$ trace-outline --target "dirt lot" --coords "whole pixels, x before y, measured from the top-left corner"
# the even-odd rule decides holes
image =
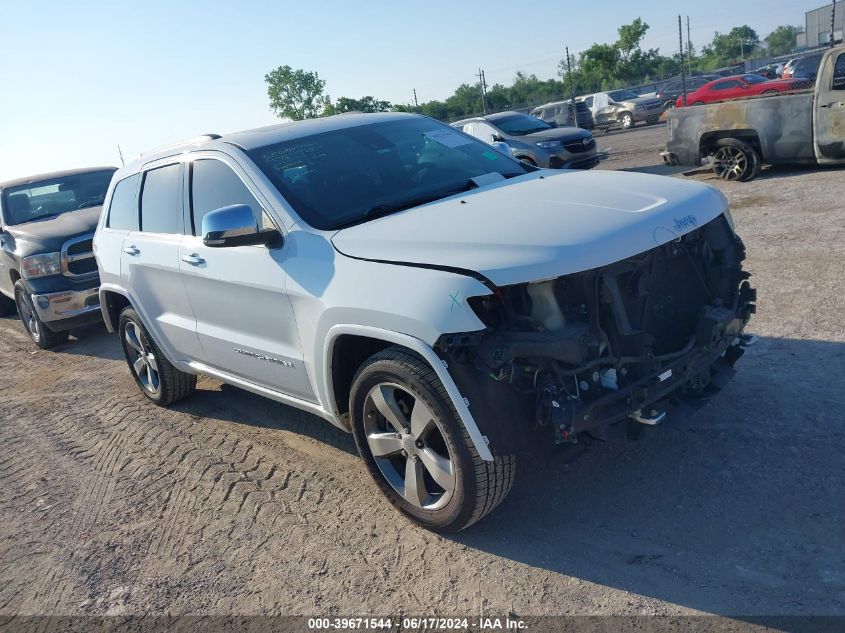
[[[123,362],[117,340],[100,328],[88,328],[56,352],[36,352],[15,319],[0,319],[0,614],[253,613],[360,614],[670,614],[704,612],[728,614],[845,614],[845,378],[845,171],[809,169],[768,171],[751,184],[725,184],[704,173],[694,178],[719,186],[730,199],[738,229],[746,241],[760,308],[749,329],[761,339],[738,364],[738,376],[714,401],[691,418],[670,420],[635,441],[596,442],[559,452],[543,463],[521,463],[516,488],[498,511],[469,531],[447,539],[419,529],[396,514],[379,496],[356,458],[351,438],[317,418],[204,378],[196,395],[169,411],[153,407],[139,394]],[[600,138],[612,155],[602,168],[665,172],[657,155],[665,130],[651,127]]]

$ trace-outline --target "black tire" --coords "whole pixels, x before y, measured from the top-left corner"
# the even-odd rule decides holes
[[[704,105],[706,104],[702,101],[697,101],[692,104],[694,106],[699,106]]]
[[[536,161],[529,157],[520,157],[519,160],[529,165],[534,166],[536,167],[537,165]]]
[[[455,532],[474,524],[494,509],[506,497],[514,481],[516,461],[514,456],[496,456],[491,463],[480,458],[445,389],[432,368],[418,356],[401,347],[391,347],[372,356],[361,366],[353,380],[350,398],[352,428],[356,446],[371,476],[392,505],[424,527],[438,532]],[[450,482],[441,489],[421,455],[432,450],[449,464]],[[433,502],[427,505],[417,493],[418,503],[410,503],[407,482],[413,459],[414,464],[421,463],[425,500]],[[387,401],[382,390],[393,390],[391,410],[398,411],[399,423],[407,425],[404,436],[397,425],[381,414],[373,395],[382,392],[382,403]],[[421,403],[430,432],[423,442],[417,440],[416,449],[410,431],[411,420],[418,420],[412,414]],[[398,442],[403,452],[391,451],[374,457],[370,437],[387,437],[392,442]],[[400,492],[395,475],[403,473],[402,483],[404,494]]]
[[[41,349],[50,349],[67,342],[69,335],[69,331],[54,332],[41,321],[34,307],[29,293],[20,279],[14,285],[15,297],[15,304],[20,318],[25,330],[32,341]]]
[[[630,112],[625,111],[619,115],[618,120],[619,124],[621,128],[626,130],[631,129],[635,126],[635,122],[633,116]]]
[[[663,105],[663,109],[666,110],[674,109],[676,105],[677,100],[667,100]]]
[[[715,175],[721,179],[743,182],[751,180],[759,175],[763,161],[755,148],[741,140],[733,138],[726,138],[717,141],[713,161],[713,170]]]
[[[16,303],[14,299],[11,299],[0,293],[0,317],[6,316],[12,314],[16,309]]]
[[[180,371],[168,361],[147,331],[135,309],[127,307],[120,314],[118,331],[126,360],[132,375],[141,392],[156,405],[167,406],[188,396],[195,390],[197,379],[196,375]]]

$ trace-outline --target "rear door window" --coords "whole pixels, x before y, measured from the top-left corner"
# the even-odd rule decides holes
[[[139,219],[137,199],[137,192],[141,174],[136,174],[118,182],[113,191],[109,207],[107,227],[118,230],[137,231],[139,227]]]
[[[145,172],[141,196],[141,213],[140,230],[144,232],[173,234],[181,232],[181,167],[179,163],[149,170]]]

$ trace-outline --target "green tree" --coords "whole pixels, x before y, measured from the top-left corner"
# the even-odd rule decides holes
[[[642,39],[650,26],[639,18],[637,18],[630,24],[622,25],[618,30],[619,36],[615,45],[619,52],[622,63],[628,63],[639,53],[643,53],[640,49],[640,44]]]
[[[339,97],[335,103],[329,102],[324,111],[323,115],[330,115],[356,111],[369,113],[390,111],[393,107],[391,103],[383,100],[379,100],[372,96],[364,96],[359,99],[355,99],[346,97]]]
[[[766,42],[769,54],[773,56],[781,55],[791,53],[796,47],[798,34],[802,29],[798,27],[787,25],[782,25],[773,30],[766,38]]]
[[[281,118],[300,120],[319,117],[330,103],[330,99],[324,93],[325,81],[320,79],[317,73],[292,68],[288,65],[283,65],[273,70],[265,76],[271,111]]]
[[[742,59],[752,57],[760,49],[760,40],[756,31],[747,25],[732,28],[726,35],[716,32],[710,45],[704,49],[718,65],[725,65]]]

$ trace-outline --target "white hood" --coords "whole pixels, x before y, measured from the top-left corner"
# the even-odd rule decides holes
[[[569,170],[557,172],[542,171],[491,185],[339,231],[331,240],[341,253],[363,259],[442,266],[477,271],[499,286],[557,277],[606,265],[654,248],[709,222],[727,210],[726,198],[713,187],[674,178],[623,172]]]

